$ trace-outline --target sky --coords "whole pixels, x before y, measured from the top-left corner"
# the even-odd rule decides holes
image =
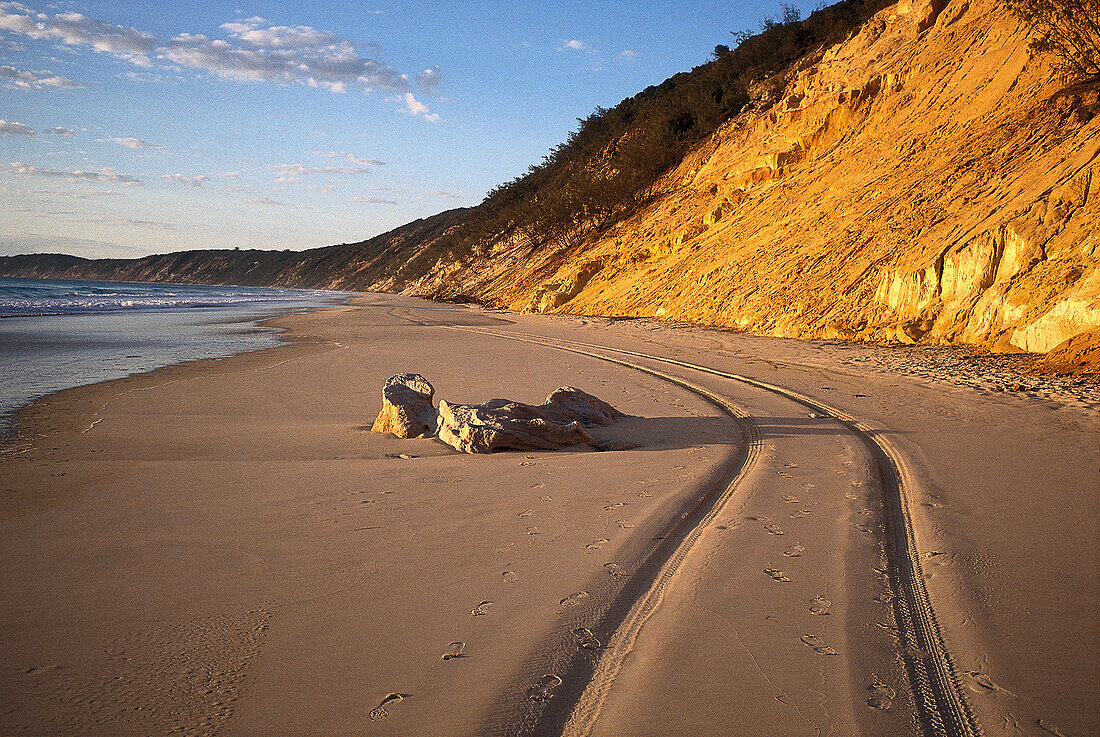
[[[98,2],[0,3],[0,255],[49,251],[91,257],[134,257],[170,251],[210,248],[302,249],[362,240],[453,207],[476,205],[494,187],[523,173],[576,128],[578,119],[706,61],[717,44],[733,45],[733,31],[758,30],[764,17],[780,15],[780,0],[523,2],[415,2],[168,2],[103,0]],[[794,0],[805,16],[818,0]]]

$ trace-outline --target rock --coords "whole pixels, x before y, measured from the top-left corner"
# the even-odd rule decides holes
[[[557,422],[569,422],[576,421],[586,426],[606,425],[625,415],[609,404],[588,393],[573,387],[562,387],[553,391],[538,408],[545,418]]]
[[[437,413],[433,406],[434,388],[422,375],[410,373],[391,376],[385,383],[382,390],[382,408],[371,428],[373,432],[390,433],[402,438],[430,436],[436,433]]]
[[[494,400],[483,405],[459,405],[441,401],[438,413],[438,438],[464,453],[488,453],[500,448],[523,449],[556,449],[593,441],[578,421],[557,422],[548,418],[542,411],[543,407],[502,400]]]

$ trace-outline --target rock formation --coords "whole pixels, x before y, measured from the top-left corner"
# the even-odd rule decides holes
[[[417,374],[399,374],[388,379],[383,388],[383,406],[372,428],[374,432],[391,433],[403,438],[435,435],[445,443],[464,453],[487,453],[499,449],[557,449],[594,441],[583,427],[609,424],[624,415],[606,402],[573,387],[563,387],[553,391],[541,405],[532,405],[495,398],[481,405],[461,405],[441,401],[437,411],[432,405],[434,389],[425,378]]]
[[[372,432],[390,433],[402,438],[430,436],[436,433],[437,413],[432,403],[434,395],[434,388],[422,375],[411,373],[402,373],[389,378],[382,387],[382,407],[372,427]]]

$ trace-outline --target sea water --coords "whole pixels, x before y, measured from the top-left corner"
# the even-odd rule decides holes
[[[339,292],[224,286],[208,286],[0,278],[0,432],[4,431],[13,411],[43,395],[72,387],[114,379],[190,360],[223,357],[278,345],[277,329],[258,325],[259,321],[279,315],[297,313],[347,296]]]

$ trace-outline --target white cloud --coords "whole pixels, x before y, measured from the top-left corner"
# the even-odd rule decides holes
[[[638,51],[631,49],[625,49],[618,55],[621,59],[629,61],[635,59],[638,55]]]
[[[72,137],[76,135],[74,129],[58,126],[41,131],[48,134]]]
[[[88,46],[98,51],[121,57],[139,65],[146,66],[150,64],[149,55],[157,44],[153,34],[92,19],[77,12],[66,12],[50,16],[14,2],[1,2],[0,7],[0,30],[21,34],[36,40],[56,40],[68,46]]]
[[[361,167],[380,166],[385,165],[385,162],[373,159],[363,158],[349,152],[337,151],[328,151],[323,154],[329,158],[343,158],[351,163]]]
[[[27,137],[32,137],[36,135],[34,129],[18,122],[10,122],[0,119],[0,135],[5,135]]]
[[[266,197],[255,197],[242,199],[241,201],[247,204],[275,207],[286,207],[294,209],[312,209],[301,205],[293,204],[280,201],[264,196]]]
[[[121,76],[132,81],[146,83],[162,83],[166,81],[162,75],[151,72],[129,71]]]
[[[437,93],[442,80],[442,70],[437,66],[433,66],[422,71],[416,75],[416,81],[425,92],[433,95]]]
[[[587,48],[587,46],[582,40],[569,40],[564,43],[562,49],[578,50],[583,50]]]
[[[136,150],[141,149],[148,149],[159,150],[163,148],[162,146],[149,143],[141,139],[133,137],[112,137],[104,140],[113,142],[120,146]]]
[[[388,200],[383,198],[370,196],[357,196],[352,199],[357,202],[371,204],[380,204],[395,205],[398,203],[394,200]]]
[[[184,33],[178,35],[157,52],[161,57],[178,65],[204,70],[224,78],[249,82],[270,81],[283,84],[304,84],[341,93],[351,84],[367,90],[380,89],[402,90],[408,87],[407,80],[388,65],[359,55],[354,45],[331,32],[306,26],[268,26],[262,18],[251,18],[244,21],[224,24],[223,28],[235,42],[209,38],[203,35]]]
[[[240,172],[234,171],[226,171],[224,172],[215,172],[214,176],[225,179],[234,180],[238,179],[240,176]]]
[[[283,183],[292,183],[303,177],[317,175],[357,175],[369,173],[373,167],[384,163],[371,160],[360,160],[367,163],[351,166],[306,166],[299,164],[280,164],[272,167],[277,174],[276,182]]]
[[[209,177],[205,175],[186,175],[175,173],[162,175],[162,178],[168,181],[184,184],[193,188],[200,188],[203,182],[208,181]]]
[[[428,106],[416,99],[412,92],[406,92],[403,97],[405,104],[405,108],[401,111],[412,115],[421,117],[430,122],[439,122],[442,118],[437,114],[431,113]]]
[[[18,162],[13,162],[4,167],[0,167],[0,172],[15,174],[26,177],[45,178],[60,178],[70,182],[89,181],[124,184],[130,186],[140,186],[144,184],[143,180],[137,176],[119,173],[114,168],[102,167],[96,170],[76,170],[68,171],[37,167]]]
[[[325,185],[308,185],[307,188],[309,190],[321,193],[329,193],[335,190],[335,185],[331,184],[327,184]]]
[[[68,89],[75,88],[80,85],[67,78],[46,70],[20,70],[10,66],[0,65],[0,85],[9,89],[38,90],[45,88]]]
[[[427,193],[433,195],[442,199],[459,199],[458,195],[449,192],[437,190],[432,190]]]
[[[31,190],[31,194],[37,194],[52,198],[85,200],[90,199],[98,199],[106,197],[119,196],[119,192],[107,190],[95,190],[74,192],[46,190]]]

